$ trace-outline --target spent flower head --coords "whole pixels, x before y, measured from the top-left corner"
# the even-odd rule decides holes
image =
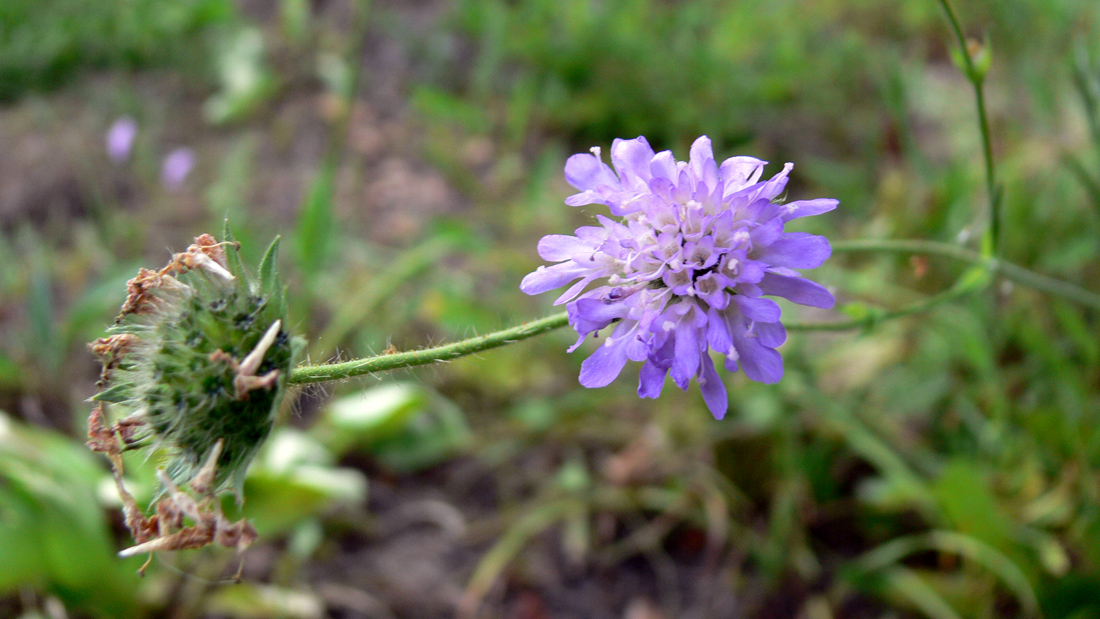
[[[792,163],[767,181],[760,181],[765,161],[740,155],[716,163],[709,138],[702,136],[692,144],[689,162],[676,161],[671,151],[654,152],[644,137],[614,141],[610,152],[614,170],[602,161],[599,148],[570,157],[565,166],[566,179],[581,192],[566,199],[567,205],[605,204],[617,219],[597,215],[598,225],[579,228],[574,235],[548,235],[539,240],[539,256],[556,264],[540,267],[522,280],[521,290],[534,295],[573,283],[555,302],[566,304],[570,323],[580,336],[569,352],[574,351],[588,335],[611,328],[600,347],[582,365],[579,382],[586,387],[604,387],[618,376],[628,359],[642,363],[638,392],[641,397],[658,397],[667,375],[684,391],[694,377],[712,414],[721,419],[729,406],[725,386],[717,373],[709,351],[722,354],[727,371],[743,370],[752,381],[776,383],[784,373],[782,359],[775,349],[787,339],[778,304],[764,295],[782,297],[796,303],[821,308],[831,308],[835,300],[829,291],[793,270],[819,267],[832,252],[825,237],[783,230],[789,220],[834,210],[838,200],[818,199],[780,203],[776,201],[785,188]]]
[[[227,523],[212,498],[223,490],[235,490],[239,501],[246,469],[272,429],[288,377],[303,342],[287,333],[284,294],[275,267],[277,241],[271,245],[261,264],[259,280],[253,280],[242,266],[235,242],[228,236],[223,243],[204,233],[160,270],[142,269],[128,284],[128,297],[114,326],[90,347],[102,360],[103,370],[89,424],[89,447],[109,456],[123,501],[127,524],[139,544],[128,553],[196,547],[214,542],[239,548],[247,545],[255,535],[248,523]],[[156,515],[145,518],[123,486],[121,452],[148,447],[161,450],[165,458],[160,476],[163,490],[155,502]],[[197,501],[181,489],[185,486],[201,496]],[[192,520],[193,526],[183,527],[183,515]]]

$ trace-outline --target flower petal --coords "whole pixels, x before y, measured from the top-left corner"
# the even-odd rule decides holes
[[[735,346],[739,354],[739,363],[746,376],[752,380],[768,384],[777,383],[783,376],[783,365],[782,358],[776,350],[765,346],[755,337],[748,337],[746,332],[733,332]]]
[[[784,298],[797,304],[826,309],[833,307],[835,300],[832,294],[824,287],[810,280],[800,277],[786,276],[774,273],[768,272],[759,284],[760,288],[767,294]]]
[[[579,376],[580,385],[590,388],[602,387],[611,383],[621,372],[627,360],[624,343],[614,339],[619,330],[617,328],[614,335],[609,336],[599,348],[583,362]]]
[[[566,162],[565,171],[566,180],[573,186],[582,191],[594,191],[606,186],[621,190],[621,183],[609,166],[601,161],[597,156],[590,154],[577,154],[570,157]]]
[[[651,176],[651,163],[655,155],[647,140],[641,136],[631,140],[617,139],[613,141],[611,152],[612,162],[627,187],[634,188],[638,182],[645,183]]]
[[[595,249],[591,244],[575,236],[567,235],[546,235],[539,240],[537,247],[539,255],[545,260],[552,262],[559,262],[567,260],[574,254],[585,252],[591,252]]]
[[[704,354],[701,359],[701,366],[697,380],[705,402],[708,408],[717,420],[722,420],[728,408],[728,395],[724,383],[716,372],[713,361],[709,355]]]
[[[661,393],[668,371],[658,366],[650,360],[647,360],[642,367],[639,374],[638,396],[644,398],[657,398]]]
[[[798,218],[820,214],[834,210],[839,205],[839,201],[835,199],[815,199],[811,200],[795,201],[780,206],[780,211],[783,221],[788,221]]]
[[[535,295],[561,287],[576,279],[584,276],[590,270],[570,262],[557,264],[550,266],[541,265],[533,272],[525,276],[521,282],[520,287],[521,291],[529,295]]]
[[[734,295],[733,299],[744,316],[748,319],[754,321],[770,323],[779,321],[781,316],[781,309],[775,302],[769,299],[761,298],[749,298],[743,295]]]
[[[773,266],[801,269],[809,269],[819,267],[831,254],[831,248],[825,237],[801,232],[782,234],[775,242],[759,251],[755,251],[752,257]]]
[[[745,156],[728,157],[721,165],[719,172],[725,186],[725,193],[728,194],[753,184],[759,180],[766,162],[757,158]]]
[[[762,345],[769,348],[776,348],[785,342],[787,335],[784,326],[779,322],[759,322],[754,324],[753,328],[754,332]]]
[[[707,136],[701,136],[695,140],[691,147],[690,154],[689,166],[697,181],[706,184],[707,192],[712,191],[716,187],[719,175],[718,167],[714,159],[711,141]]]

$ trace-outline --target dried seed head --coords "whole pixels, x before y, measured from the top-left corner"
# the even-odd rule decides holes
[[[128,525],[142,548],[180,549],[232,538],[237,548],[254,538],[250,525],[225,522],[211,497],[232,488],[240,499],[246,469],[271,430],[302,340],[285,332],[285,297],[275,267],[277,239],[265,256],[258,279],[251,278],[240,263],[237,244],[228,235],[221,243],[209,234],[202,235],[185,251],[174,255],[168,265],[158,271],[143,269],[128,284],[128,297],[114,326],[90,347],[104,364],[97,404],[89,420],[89,447],[111,457],[126,507]],[[122,488],[119,452],[149,446],[165,452],[162,493],[154,502],[157,514],[145,519]],[[183,508],[196,527],[184,527],[168,516]],[[199,501],[182,499],[186,486],[201,497]]]

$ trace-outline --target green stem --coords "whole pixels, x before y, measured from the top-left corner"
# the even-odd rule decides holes
[[[1072,284],[1038,274],[1016,265],[995,259],[967,249],[939,242],[916,240],[858,240],[835,243],[832,248],[836,252],[888,252],[930,254],[946,257],[980,267],[975,276],[965,276],[950,289],[898,309],[888,310],[867,310],[866,315],[845,320],[807,323],[786,320],[785,327],[792,331],[838,331],[869,327],[884,321],[924,312],[938,305],[961,298],[986,287],[994,274],[1046,293],[1065,298],[1100,311],[1100,296]],[[569,322],[565,312],[485,335],[437,347],[382,355],[335,364],[299,366],[292,371],[289,383],[310,383],[334,380],[445,361],[510,344],[566,326]]]
[[[986,256],[974,251],[944,243],[920,240],[857,240],[836,242],[833,246],[833,252],[887,252],[929,254],[937,255],[983,267],[989,272],[1044,293],[1064,298],[1096,310],[1100,310],[1100,295],[1070,283],[1040,274],[1009,262]]]
[[[783,325],[789,331],[841,331],[871,327],[885,321],[925,312],[938,305],[961,298],[977,291],[984,287],[984,283],[981,278],[977,278],[972,281],[963,281],[945,291],[897,309],[890,310],[870,309],[865,315],[847,320],[807,323],[796,321],[784,321]]]
[[[485,335],[433,348],[382,355],[335,364],[299,366],[292,371],[289,379],[290,383],[308,383],[335,380],[407,367],[411,367],[449,360],[513,343],[568,325],[567,313],[563,312],[548,317]]]
[[[987,197],[989,202],[990,231],[990,255],[996,256],[999,248],[1000,228],[1000,196],[995,183],[995,170],[990,131],[982,87],[984,80],[984,69],[979,71],[975,66],[959,22],[948,0],[940,0],[954,34],[957,40],[965,67],[966,76],[974,88],[977,111],[982,142],[985,165]]]

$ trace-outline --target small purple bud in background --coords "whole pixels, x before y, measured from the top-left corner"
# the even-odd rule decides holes
[[[137,122],[129,116],[123,116],[114,122],[106,135],[106,148],[108,156],[114,163],[124,163],[129,157],[137,131]]]
[[[195,163],[195,157],[194,153],[190,148],[182,147],[174,150],[165,158],[162,169],[161,176],[162,183],[168,188],[173,189],[180,187],[193,168]]]

